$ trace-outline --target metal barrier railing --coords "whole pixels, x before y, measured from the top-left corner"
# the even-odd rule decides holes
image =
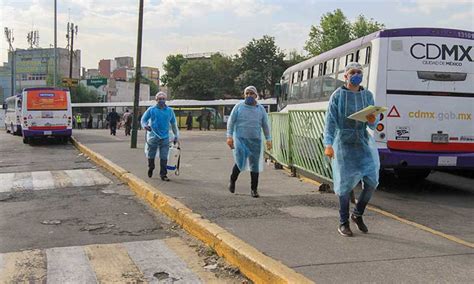
[[[332,171],[330,163],[326,159],[324,152],[323,136],[325,121],[325,110],[310,111],[298,110],[293,110],[286,113],[271,113],[269,117],[271,126],[271,132],[273,140],[273,146],[272,150],[267,152],[277,163],[293,169],[298,169],[311,174],[328,181],[332,181]]]

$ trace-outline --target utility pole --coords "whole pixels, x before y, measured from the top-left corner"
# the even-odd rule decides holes
[[[69,74],[69,78],[72,79],[72,74],[73,60],[73,56],[75,56],[73,48],[74,40],[74,34],[78,35],[77,34],[78,30],[78,26],[76,26],[72,23],[68,23],[67,28],[68,29],[66,37],[68,41],[68,46],[70,49],[70,55],[69,53],[70,59]],[[69,43],[70,40],[70,45]]]
[[[12,44],[14,41],[13,31],[5,26],[4,31],[7,41],[9,45],[9,53],[11,57],[11,96],[15,96],[16,87],[16,83],[15,64],[15,51]]]
[[[57,0],[54,0],[54,81],[53,86],[56,87],[57,87]]]
[[[141,75],[141,60],[142,38],[143,14],[143,8],[144,2],[143,0],[139,0],[139,15],[138,26],[137,49],[137,60],[135,80],[134,104],[133,109],[133,122],[131,140],[131,148],[137,148],[137,136],[138,120],[139,102],[139,98]]]

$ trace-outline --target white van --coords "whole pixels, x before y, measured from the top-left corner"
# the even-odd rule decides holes
[[[24,143],[29,143],[32,138],[37,137],[55,137],[66,143],[72,135],[72,111],[70,94],[67,89],[57,88],[29,88],[23,90],[22,94],[21,121],[21,129]]]
[[[5,111],[5,115],[3,124],[6,131],[14,135],[21,135],[21,118],[22,97],[19,93],[19,95],[11,96],[6,99],[4,105]]]

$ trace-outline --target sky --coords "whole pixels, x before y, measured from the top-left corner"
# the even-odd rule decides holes
[[[151,66],[161,68],[167,55],[209,52],[221,52],[228,55],[234,55],[252,39],[267,35],[274,36],[277,44],[285,53],[294,50],[304,54],[303,48],[312,25],[318,25],[322,15],[340,8],[351,22],[360,14],[384,24],[388,28],[419,27],[439,27],[460,29],[474,31],[474,0],[395,0],[387,1],[365,0],[272,0],[144,0],[144,9],[142,66]],[[58,47],[66,47],[67,41],[65,36],[67,23],[72,22],[78,26],[78,34],[74,41],[74,49],[81,49],[83,68],[98,68],[98,60],[123,56],[136,56],[138,17],[138,0],[58,0]],[[0,42],[0,62],[7,61],[8,44],[3,33],[4,26],[13,29],[15,40],[13,44],[15,48],[28,48],[26,36],[30,30],[38,30],[40,35],[40,47],[48,47],[54,43],[54,0],[0,0],[0,26],[2,30],[2,38]]]

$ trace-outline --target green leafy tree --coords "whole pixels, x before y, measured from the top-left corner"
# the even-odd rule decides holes
[[[253,84],[264,96],[267,92],[272,96],[274,90],[273,86],[278,81],[286,66],[284,60],[285,54],[276,46],[274,37],[271,37],[266,35],[259,39],[254,39],[246,46],[240,50],[240,57],[236,59],[238,65],[240,70],[239,82],[240,86]],[[248,74],[252,74],[256,75],[256,73],[262,74],[256,77],[261,80],[254,80]],[[249,70],[254,71],[254,73],[248,72]]]
[[[309,37],[304,47],[311,55],[315,56],[348,42],[351,40],[351,24],[341,10],[338,9],[333,12],[326,13],[321,18],[319,26],[311,26]]]
[[[368,19],[364,16],[363,15],[359,15],[356,20],[352,25],[351,33],[351,37],[352,39],[356,39],[372,33],[380,30],[385,28],[385,24],[379,23],[373,19]]]
[[[177,89],[178,85],[176,85],[175,80],[179,75],[180,75],[182,66],[187,62],[187,58],[186,60],[183,55],[179,54],[175,55],[171,55],[167,56],[166,61],[163,65],[164,70],[166,74],[165,74],[161,77],[161,81],[164,86],[168,86],[173,91]]]
[[[224,56],[220,54],[216,54],[211,56],[211,63],[213,71],[214,76],[214,80],[216,95],[216,99],[221,99],[231,97],[237,97],[239,93],[238,88],[235,83],[235,79],[238,75],[238,70],[235,63],[231,57]]]
[[[176,87],[174,95],[175,98],[186,99],[209,100],[216,99],[217,91],[215,79],[216,75],[213,68],[211,60],[200,59],[189,61],[182,66],[180,74],[173,80]]]
[[[78,84],[78,86],[76,87],[72,87],[70,90],[72,103],[81,103],[94,102],[98,102],[99,100],[99,94],[96,90],[91,90],[82,84]]]

